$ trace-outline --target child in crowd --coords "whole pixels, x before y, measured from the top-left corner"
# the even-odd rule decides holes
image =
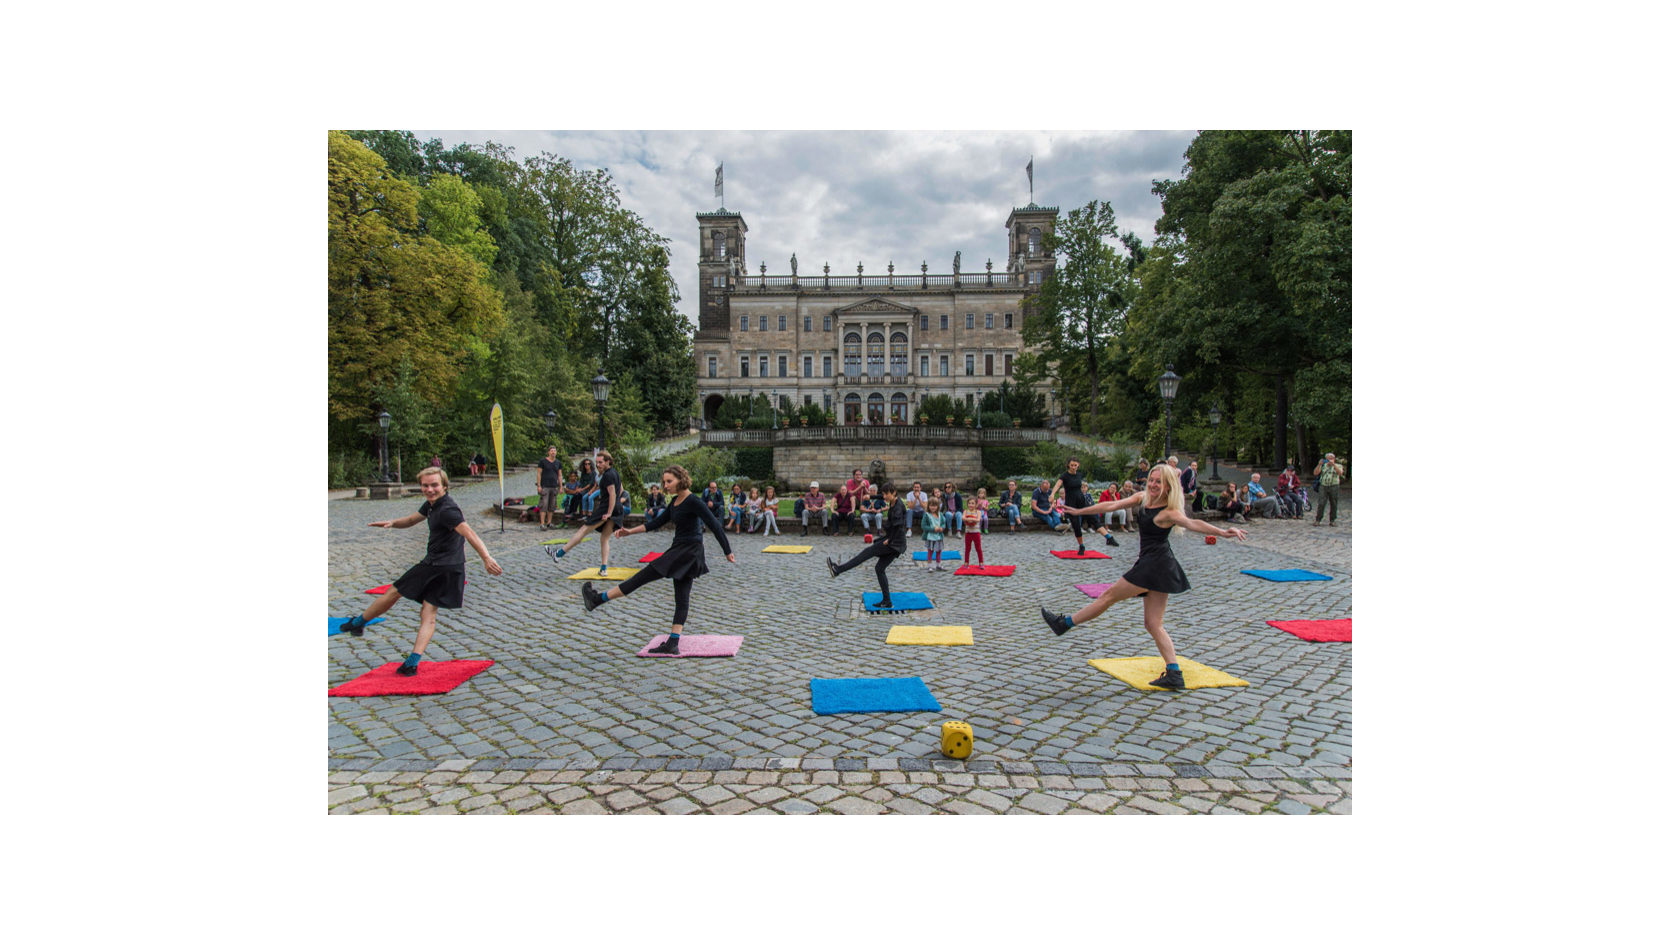
[[[750,490],[746,505],[749,525],[747,530],[749,534],[756,531],[761,522],[764,504],[757,487],[753,486]]]
[[[978,509],[980,518],[980,533],[989,535],[989,512],[990,500],[984,487],[977,489],[976,497],[972,501],[972,505]]]
[[[775,534],[780,535],[779,524],[777,523],[778,505],[779,501],[774,486],[767,486],[764,499],[765,535]]]
[[[942,561],[944,530],[943,514],[928,514],[923,516],[923,536],[928,555],[928,571],[943,570]],[[943,508],[943,491],[936,488],[930,498],[930,508],[937,509]]]
[[[732,485],[730,497],[729,522],[727,523],[730,529],[738,534],[744,522],[746,510],[747,497],[739,482]]]
[[[963,513],[963,531],[964,537],[963,562],[966,567],[969,563],[969,552],[971,547],[977,552],[979,565],[984,566],[984,556],[981,544],[981,535],[980,531],[982,515],[979,506],[979,499],[975,498]],[[984,496],[982,489],[978,496]]]

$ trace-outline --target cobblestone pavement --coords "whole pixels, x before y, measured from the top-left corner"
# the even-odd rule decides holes
[[[710,574],[697,581],[687,632],[744,634],[737,657],[713,660],[637,659],[634,652],[669,627],[672,596],[666,581],[586,615],[570,573],[599,564],[598,545],[588,541],[556,569],[537,542],[558,534],[510,523],[504,533],[486,511],[498,496],[494,481],[460,486],[453,493],[506,573],[490,578],[469,549],[466,606],[443,614],[426,659],[494,659],[497,664],[444,696],[327,699],[328,807],[332,813],[932,813],[1351,813],[1352,645],[1304,642],[1267,626],[1265,620],[1351,616],[1351,516],[1336,528],[1280,519],[1254,522],[1247,542],[1173,539],[1194,588],[1171,599],[1165,622],[1181,655],[1240,677],[1251,685],[1173,693],[1137,691],[1086,664],[1092,658],[1156,655],[1134,600],[1057,639],[1037,617],[1040,604],[1066,613],[1088,601],[1073,584],[1113,581],[1135,557],[1136,535],[1122,535],[1112,561],[1062,561],[1047,552],[1072,546],[1071,535],[995,532],[985,538],[988,562],[1019,565],[1010,578],[958,577],[895,564],[892,588],[929,594],[934,610],[881,616],[860,613],[859,592],[877,589],[870,566],[829,579],[822,557],[854,553],[862,538],[730,536],[739,561],[731,566],[707,536]],[[371,600],[362,590],[390,581],[423,555],[424,530],[367,529],[367,522],[409,513],[421,500],[329,500],[328,616],[348,616]],[[811,677],[921,676],[944,709],[940,712],[815,715],[809,706]],[[328,637],[327,685],[336,685],[409,652],[419,607],[403,600],[362,638]],[[967,624],[975,628],[972,647],[887,646],[883,640],[893,624]],[[942,758],[937,748],[941,722],[965,720],[975,729],[976,753],[966,763]],[[1239,573],[1243,568],[1309,568],[1333,576],[1330,582],[1272,584]],[[615,567],[669,545],[668,533],[613,541]],[[762,555],[764,544],[814,544],[810,555]]]

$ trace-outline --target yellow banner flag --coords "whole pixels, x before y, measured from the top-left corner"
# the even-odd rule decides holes
[[[490,416],[490,424],[495,455],[498,468],[498,479],[505,500],[505,485],[503,469],[503,414],[499,403],[494,403]]]

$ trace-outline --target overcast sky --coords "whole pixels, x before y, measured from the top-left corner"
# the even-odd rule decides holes
[[[443,131],[412,129],[421,142],[436,137],[448,145],[493,141],[512,147],[521,159],[546,150],[584,167],[609,169],[625,205],[672,243],[672,272],[682,296],[678,307],[691,322],[696,320],[699,242],[695,213],[718,209],[713,187],[715,167],[724,164],[724,207],[742,214],[748,227],[746,265],[755,274],[762,260],[771,274],[786,274],[790,255],[798,253],[802,276],[819,276],[826,260],[836,273],[854,274],[860,260],[867,274],[885,274],[889,260],[899,273],[918,272],[924,258],[931,272],[949,273],[953,252],[962,251],[964,272],[982,272],[989,257],[1000,271],[1006,266],[1004,224],[1012,208],[1029,203],[1026,162],[1034,161],[1034,202],[1066,212],[1097,199],[1112,204],[1118,227],[1151,242],[1160,202],[1149,192],[1153,179],[1180,177],[1184,153],[1195,132],[736,132]]]

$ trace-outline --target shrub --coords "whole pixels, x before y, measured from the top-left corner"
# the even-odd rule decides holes
[[[694,481],[694,491],[701,491],[709,480],[719,480],[721,486],[727,487],[723,482],[734,470],[735,453],[719,448],[702,446],[663,458],[656,463],[661,470],[667,465],[680,465],[689,471]]]
[[[329,456],[329,488],[350,488],[366,484],[377,472],[376,464],[373,458],[359,454],[336,453]]]
[[[744,477],[758,482],[770,480],[773,475],[773,448],[737,448],[734,452],[734,471],[737,476]]]

